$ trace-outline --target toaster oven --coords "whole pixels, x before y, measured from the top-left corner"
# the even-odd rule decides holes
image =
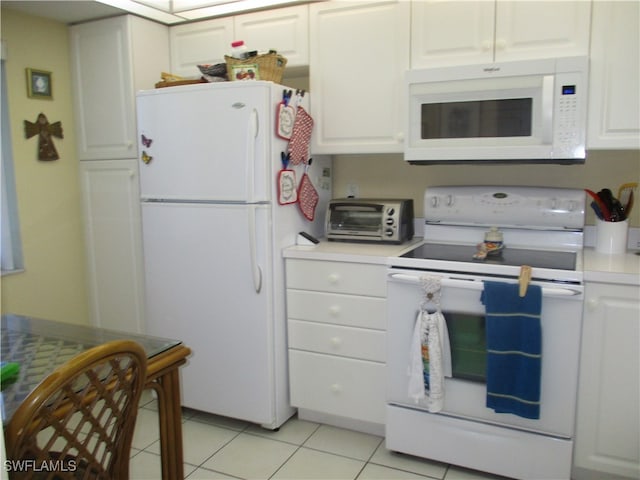
[[[343,198],[331,200],[328,205],[326,215],[326,236],[328,240],[339,241],[357,241],[388,243],[402,243],[413,238],[414,233],[413,212],[413,199],[375,199]]]

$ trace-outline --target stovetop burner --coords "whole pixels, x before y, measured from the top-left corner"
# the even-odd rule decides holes
[[[472,258],[477,249],[476,246],[432,243],[425,243],[404,254],[400,258],[452,261],[496,265],[515,266],[528,265],[535,268],[543,268],[576,271],[577,254],[573,252],[536,250],[505,247],[499,254],[489,255],[483,260],[476,260]]]

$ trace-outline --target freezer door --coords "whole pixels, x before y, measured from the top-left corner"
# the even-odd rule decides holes
[[[161,89],[142,93],[137,96],[138,132],[141,152],[140,167],[141,195],[143,199],[149,198],[257,202],[270,200],[269,188],[271,179],[267,155],[268,142],[272,136],[267,130],[270,124],[266,114],[270,111],[271,90],[262,85],[241,88],[204,84],[200,86]]]
[[[182,340],[194,352],[182,370],[183,404],[187,407],[262,424],[271,424],[274,408],[273,325],[271,268],[267,253],[270,249],[269,221],[270,208],[266,206],[143,203],[142,207],[146,284],[146,321],[148,334]],[[255,257],[261,282],[256,286],[253,262]],[[250,232],[254,224],[256,233],[255,251]]]

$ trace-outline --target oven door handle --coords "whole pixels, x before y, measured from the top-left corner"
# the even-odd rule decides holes
[[[441,285],[447,287],[462,288],[482,291],[484,288],[483,282],[480,280],[455,279],[449,278],[443,278],[441,281]],[[574,296],[580,295],[583,293],[574,289],[559,287],[542,287],[542,295],[553,297]],[[390,273],[388,277],[392,280],[416,284],[421,283],[421,277],[413,275],[396,273]]]

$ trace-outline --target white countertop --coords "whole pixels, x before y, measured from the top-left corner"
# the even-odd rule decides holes
[[[585,248],[583,261],[584,279],[585,282],[594,282],[611,283],[633,285],[640,285],[640,257],[633,252],[629,252],[621,254],[613,255],[598,253],[594,248]]]
[[[422,237],[415,237],[411,241],[398,245],[371,243],[356,243],[321,240],[319,244],[311,246],[296,245],[284,249],[283,254],[284,258],[290,258],[376,264],[386,264],[388,257],[398,256],[408,251],[422,241]],[[633,285],[640,285],[640,256],[632,252],[616,255],[603,254],[596,252],[594,248],[585,248],[583,261],[584,281]]]
[[[414,237],[412,240],[399,245],[395,245],[375,243],[357,243],[334,241],[329,241],[325,239],[321,239],[319,244],[311,246],[298,245],[286,248],[283,252],[284,258],[290,258],[348,262],[358,263],[383,264],[387,264],[387,257],[391,257],[400,255],[409,250],[422,241],[422,237]]]

